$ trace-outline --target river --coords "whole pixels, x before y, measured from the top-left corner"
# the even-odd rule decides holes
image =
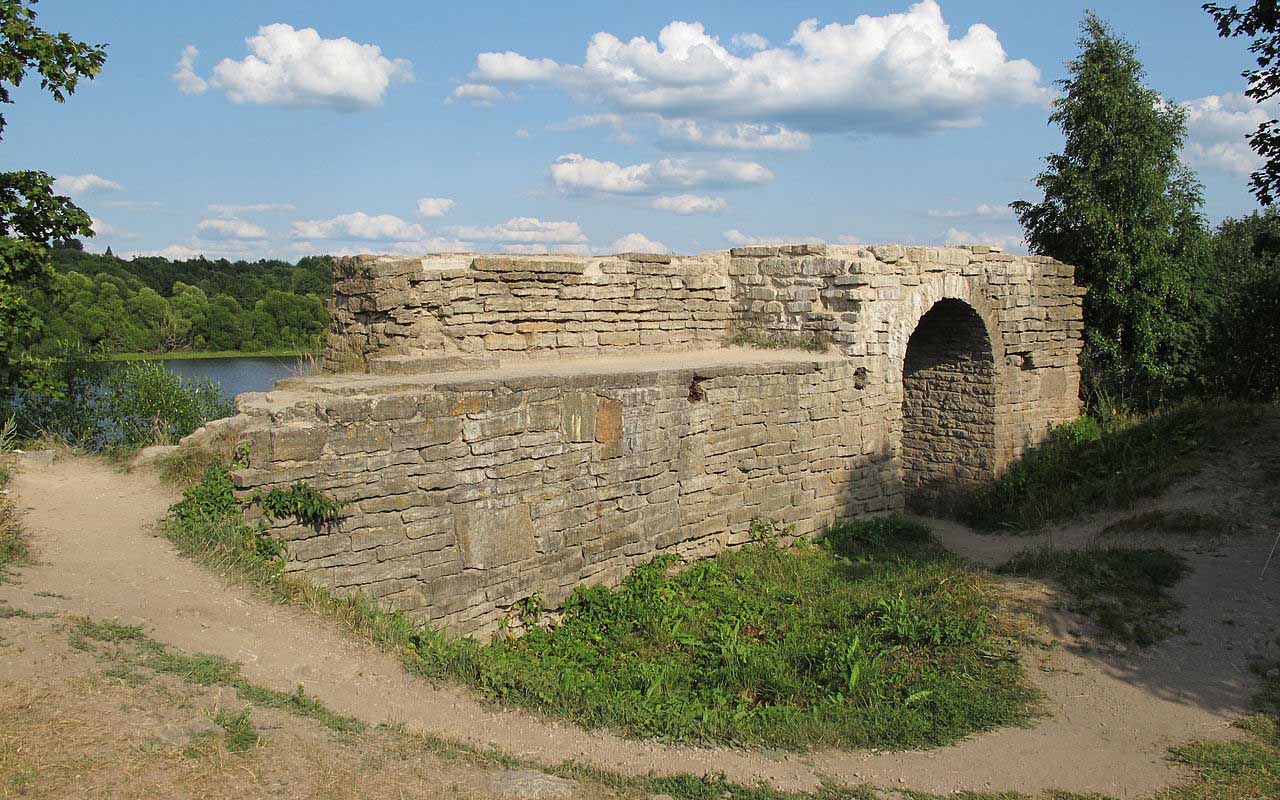
[[[246,356],[244,357],[191,359],[173,358],[162,361],[166,368],[184,378],[208,378],[220,384],[225,394],[232,397],[245,392],[270,391],[275,381],[304,373],[307,368],[302,357],[292,356]]]

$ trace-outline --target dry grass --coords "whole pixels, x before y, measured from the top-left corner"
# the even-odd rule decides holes
[[[246,798],[432,798],[467,800],[489,797],[488,783],[496,767],[492,762],[436,752],[436,742],[392,728],[378,728],[359,735],[336,733],[316,721],[280,710],[246,704],[226,688],[199,686],[174,675],[129,669],[107,657],[110,647],[87,653],[71,648],[61,623],[22,621],[18,641],[9,643],[5,658],[18,646],[28,667],[15,663],[15,673],[0,680],[0,798]],[[250,721],[253,737],[236,739],[209,725],[209,719],[231,727],[240,716]],[[585,800],[620,795],[584,785],[577,796]]]

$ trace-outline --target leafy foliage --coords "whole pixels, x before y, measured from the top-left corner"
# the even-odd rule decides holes
[[[1086,390],[1092,395],[1150,407],[1186,386],[1196,363],[1198,334],[1190,320],[1202,318],[1193,312],[1192,281],[1204,259],[1206,240],[1200,212],[1200,186],[1178,158],[1185,133],[1185,112],[1142,84],[1143,70],[1133,46],[1118,37],[1093,14],[1085,15],[1080,55],[1068,63],[1069,78],[1059,82],[1062,92],[1049,119],[1065,134],[1064,152],[1046,157],[1047,167],[1035,181],[1045,195],[1038,204],[1022,201],[1012,204],[1033,251],[1075,265],[1077,282],[1089,289],[1084,306],[1086,347],[1084,359]]]
[[[1214,17],[1220,36],[1226,38],[1245,36],[1253,40],[1249,48],[1256,58],[1257,68],[1241,73],[1249,84],[1245,94],[1260,103],[1280,95],[1280,11],[1275,0],[1257,0],[1242,11],[1238,5],[1223,6],[1213,2],[1201,6]],[[1261,124],[1248,138],[1252,147],[1264,160],[1263,166],[1251,175],[1250,184],[1255,196],[1263,206],[1271,206],[1280,192],[1280,120],[1273,119]]]
[[[129,451],[155,444],[172,444],[207,421],[233,415],[234,405],[213,381],[184,379],[154,362],[111,363],[78,347],[67,347],[58,358],[25,358],[17,396],[9,402],[15,410],[19,433],[24,436],[53,435],[71,445],[93,451]]]
[[[227,417],[234,414],[234,405],[210,379],[192,380],[181,377],[153,362],[132,362],[116,368],[107,376],[104,392],[97,402],[109,446],[130,450],[154,444],[173,444],[209,420]]]
[[[1242,219],[1228,219],[1214,232],[1212,243],[1213,277],[1200,289],[1212,298],[1213,316],[1208,326],[1207,356],[1202,367],[1200,381],[1204,392],[1263,402],[1280,401],[1280,213],[1273,209],[1262,214],[1254,213]]]
[[[287,488],[276,487],[264,493],[259,491],[255,496],[255,500],[260,503],[265,512],[273,519],[293,518],[305,525],[318,529],[337,523],[345,503],[336,501],[303,481],[299,481]]]
[[[268,534],[262,526],[251,526],[245,522],[240,505],[234,494],[234,486],[227,464],[219,463],[207,468],[203,480],[185,489],[182,499],[171,509],[166,528],[170,537],[185,554],[202,556],[220,567],[248,573],[260,579],[269,579],[278,576],[283,570],[287,553],[284,543]]]
[[[42,325],[41,334],[29,347],[34,355],[49,355],[68,344],[110,352],[155,353],[210,349],[252,352],[275,349],[317,349],[329,322],[325,302],[331,290],[328,258],[306,257],[295,265],[280,261],[234,262],[199,259],[172,262],[162,258],[142,257],[127,261],[108,256],[86,253],[69,246],[53,250],[56,272],[45,291],[30,293],[30,302]]]
[[[26,170],[0,173],[0,387],[12,382],[15,356],[37,328],[37,322],[24,295],[29,288],[38,287],[49,280],[51,273],[47,246],[50,242],[79,235],[93,236],[90,217],[67,198],[53,194],[53,178],[43,172]],[[41,87],[60,103],[76,90],[80,79],[91,79],[100,71],[105,59],[105,48],[77,42],[65,33],[51,34],[35,25],[34,0],[0,0],[0,103],[12,104],[12,93],[32,70],[40,76]],[[7,120],[0,114],[0,135]]]

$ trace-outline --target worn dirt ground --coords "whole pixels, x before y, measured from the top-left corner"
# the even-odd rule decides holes
[[[33,540],[37,563],[21,569],[14,582],[0,586],[0,601],[28,611],[83,615],[143,625],[150,636],[185,651],[217,654],[241,663],[247,679],[285,692],[300,684],[335,711],[376,723],[385,722],[549,763],[577,760],[624,773],[723,773],[734,782],[764,781],[783,789],[816,789],[824,779],[853,785],[868,784],[932,792],[1015,790],[1031,794],[1053,789],[1127,797],[1148,794],[1185,778],[1166,758],[1168,747],[1195,739],[1232,737],[1231,722],[1247,710],[1254,683],[1247,666],[1257,656],[1280,658],[1280,563],[1259,575],[1280,523],[1280,435],[1274,414],[1246,449],[1222,453],[1216,465],[1143,508],[1194,508],[1244,519],[1241,529],[1213,540],[1150,533],[1125,535],[1125,542],[1151,537],[1189,557],[1195,570],[1177,589],[1187,608],[1180,622],[1186,632],[1148,650],[1096,647],[1087,625],[1058,609],[1052,589],[1024,583],[1018,593],[1038,620],[1045,646],[1028,649],[1027,666],[1031,681],[1044,693],[1043,716],[1030,726],[981,734],[952,746],[925,752],[826,752],[791,754],[668,746],[628,740],[486,705],[461,688],[431,686],[409,677],[393,657],[347,637],[334,626],[297,609],[277,605],[243,587],[233,586],[179,556],[154,530],[176,493],[145,474],[124,475],[97,461],[65,457],[48,466],[21,466],[11,485]],[[1042,539],[1066,546],[1085,546],[1109,523],[1134,511],[1081,520],[1035,537],[982,537],[957,525],[931,521],[945,545],[977,561],[992,563]],[[31,684],[0,675],[0,705],[10,706]],[[12,658],[0,648],[0,664]]]

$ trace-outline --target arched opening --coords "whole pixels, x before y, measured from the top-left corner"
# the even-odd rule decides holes
[[[995,465],[995,365],[992,344],[982,317],[968,304],[957,299],[944,299],[935,304],[920,320],[908,343],[903,368],[903,417],[901,456],[903,477],[911,506],[928,508],[937,504],[958,488],[993,477]]]

